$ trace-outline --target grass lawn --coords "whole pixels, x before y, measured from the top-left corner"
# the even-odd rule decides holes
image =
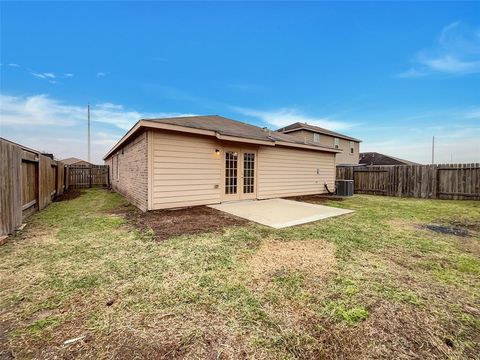
[[[178,236],[160,242],[154,241],[152,232],[135,229],[116,209],[125,206],[125,200],[116,194],[101,190],[90,190],[77,199],[55,203],[32,217],[24,230],[0,248],[0,351],[4,357],[27,358],[182,358],[329,359],[394,358],[398,359],[479,358],[480,347],[480,201],[437,201],[356,195],[353,199],[326,204],[357,210],[353,214],[286,229],[274,230],[256,224],[228,227],[212,233]],[[425,228],[426,223],[467,228],[469,236],[440,234]],[[78,337],[82,339],[64,346],[64,341]]]

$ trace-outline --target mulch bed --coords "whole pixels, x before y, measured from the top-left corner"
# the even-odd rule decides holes
[[[66,191],[63,194],[58,196],[53,199],[54,202],[66,201],[74,199],[82,195],[84,192],[78,189],[70,189]]]
[[[172,210],[157,210],[144,213],[135,208],[131,208],[125,212],[125,216],[128,221],[136,227],[144,230],[151,229],[154,231],[156,240],[164,240],[174,236],[189,234],[196,234],[216,231],[224,227],[244,225],[250,222],[248,221],[205,206],[192,207]]]

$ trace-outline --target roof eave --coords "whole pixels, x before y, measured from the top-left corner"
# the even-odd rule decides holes
[[[313,145],[297,143],[292,143],[288,142],[280,141],[277,140],[275,143],[276,145],[283,146],[301,148],[314,150],[319,151],[337,153],[341,153],[343,150],[325,147],[322,147]]]
[[[168,124],[141,119],[125,134],[103,158],[104,162],[132,136],[142,128],[150,128],[175,131],[194,134],[217,137],[219,140],[241,142],[267,146],[273,146],[277,145],[290,147],[303,148],[319,151],[338,153],[342,150],[305,144],[300,144],[277,140],[263,140],[239,137],[238,136],[224,135],[212,130],[207,130]]]
[[[306,127],[296,127],[298,128],[289,129],[281,132],[286,134],[292,132],[303,130],[308,131],[315,132],[323,134],[334,137],[336,137],[352,141],[359,142],[359,143],[363,141],[362,140],[351,137],[345,135],[339,134],[331,134],[325,131],[317,130],[313,130]]]

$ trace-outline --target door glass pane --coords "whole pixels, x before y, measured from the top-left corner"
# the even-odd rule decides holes
[[[238,157],[238,153],[230,151],[226,151],[225,154],[225,194],[237,194],[237,175]]]
[[[248,194],[250,193],[254,193],[254,182],[255,176],[254,172],[255,166],[255,154],[253,153],[244,153],[244,164],[243,193]]]

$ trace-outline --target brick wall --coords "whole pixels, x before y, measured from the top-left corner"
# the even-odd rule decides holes
[[[147,211],[148,205],[148,163],[147,132],[145,130],[126,145],[113,154],[105,163],[109,166],[110,176],[112,189],[126,197],[131,203],[143,211]]]

